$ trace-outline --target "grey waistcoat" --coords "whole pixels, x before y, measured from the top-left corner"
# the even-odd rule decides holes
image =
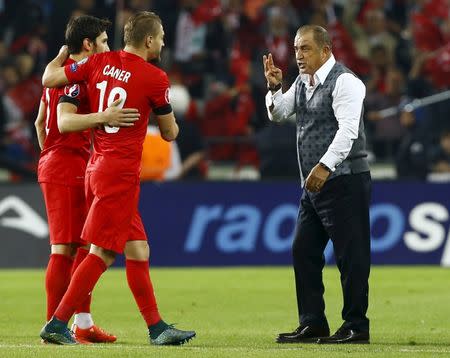
[[[306,179],[312,169],[326,152],[328,148],[333,140],[338,129],[338,123],[333,111],[332,104],[333,99],[332,94],[338,77],[344,73],[353,73],[347,68],[340,63],[336,62],[327,77],[324,83],[319,85],[315,90],[311,98],[307,103],[305,93],[306,89],[305,85],[298,76],[296,83],[295,101],[297,132],[297,149],[298,159],[302,182]],[[369,171],[369,167],[367,159],[367,154],[365,150],[366,142],[363,119],[363,111],[362,109],[360,120],[358,138],[354,140],[352,148],[347,157],[335,170],[328,179],[341,175],[348,174],[354,174]]]

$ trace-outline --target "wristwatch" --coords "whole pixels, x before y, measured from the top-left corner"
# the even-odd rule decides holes
[[[332,170],[326,166],[326,165],[321,162],[319,162],[319,165],[330,173],[332,172]]]
[[[281,89],[282,88],[282,84],[280,81],[280,83],[272,87],[271,87],[269,83],[267,85],[268,90],[269,90],[273,92],[275,92]]]

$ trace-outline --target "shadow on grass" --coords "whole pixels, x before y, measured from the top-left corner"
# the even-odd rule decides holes
[[[371,345],[383,345],[401,346],[410,348],[413,347],[432,347],[430,346],[445,348],[449,348],[450,350],[450,340],[449,338],[449,342],[419,342],[412,340],[405,342],[391,342],[385,341],[387,342],[379,341],[371,342]]]

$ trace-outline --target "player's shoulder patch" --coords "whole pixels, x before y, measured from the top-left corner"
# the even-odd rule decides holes
[[[64,94],[67,96],[74,98],[78,97],[80,93],[80,88],[79,84],[71,84],[73,85],[69,85],[65,86],[64,90]]]
[[[170,92],[170,88],[167,88],[165,94],[165,99],[168,104],[170,104],[170,96],[171,98]]]
[[[88,57],[85,58],[77,62],[71,64],[70,66],[70,70],[71,72],[75,72],[77,71],[79,66],[84,64],[88,61]]]
[[[78,67],[77,63],[72,63],[70,66],[70,71],[72,72],[76,72],[78,68]]]

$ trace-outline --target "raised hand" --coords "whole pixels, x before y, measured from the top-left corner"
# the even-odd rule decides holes
[[[128,127],[133,126],[135,121],[139,120],[140,115],[137,109],[131,108],[124,108],[126,109],[121,108],[122,102],[120,98],[111,103],[111,105],[103,112],[104,118],[104,124],[113,127]]]
[[[268,56],[264,55],[263,58],[264,73],[269,87],[275,87],[281,83],[282,81],[282,73],[281,69],[275,66],[273,60],[272,54],[270,53],[269,52]]]

